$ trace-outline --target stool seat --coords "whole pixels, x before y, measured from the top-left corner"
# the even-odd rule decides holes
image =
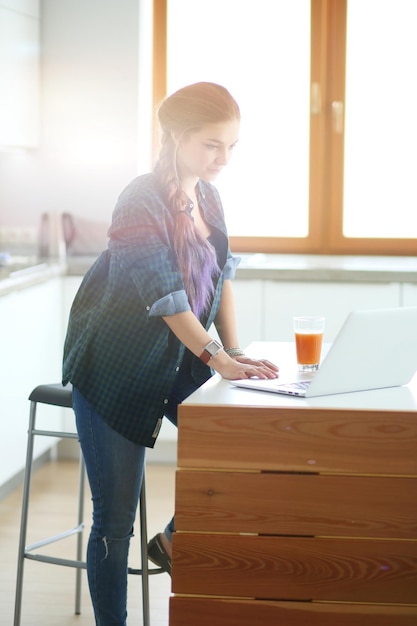
[[[72,408],[72,386],[70,383],[65,387],[61,384],[42,384],[33,389],[33,390],[29,396],[30,401],[59,406],[67,408]]]

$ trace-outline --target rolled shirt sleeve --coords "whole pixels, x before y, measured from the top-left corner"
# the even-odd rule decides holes
[[[149,314],[150,317],[163,316],[170,316],[179,313],[191,310],[191,309],[185,290],[181,290],[169,294],[161,298],[150,307]]]

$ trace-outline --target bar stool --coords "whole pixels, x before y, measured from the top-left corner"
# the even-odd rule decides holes
[[[82,569],[86,569],[86,564],[82,557],[84,518],[85,466],[82,454],[80,449],[79,470],[78,505],[76,522],[74,527],[30,545],[26,545],[27,530],[33,460],[34,442],[36,436],[43,436],[67,439],[78,439],[77,433],[65,431],[44,430],[36,428],[36,415],[38,403],[68,408],[72,408],[72,388],[70,384],[64,387],[60,384],[46,384],[35,387],[29,396],[30,406],[26,462],[23,491],[21,520],[19,541],[15,603],[14,626],[20,626],[23,589],[23,579],[25,559],[75,568],[76,572],[75,597],[75,614],[81,614],[81,579]],[[142,593],[143,625],[150,626],[149,585],[149,575],[163,573],[163,568],[148,567],[147,542],[146,490],[144,473],[139,503],[140,540],[141,548],[141,569],[128,568],[128,574],[141,575]],[[66,559],[39,553],[34,553],[35,550],[73,535],[77,535],[75,559]]]

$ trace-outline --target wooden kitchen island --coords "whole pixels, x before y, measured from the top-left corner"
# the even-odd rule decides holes
[[[406,387],[304,399],[233,388],[230,383],[215,376],[180,406],[176,487],[176,505],[170,626],[417,626],[417,377]],[[266,356],[281,366],[282,378],[290,377],[295,368],[291,344],[257,344],[250,346],[253,356]]]

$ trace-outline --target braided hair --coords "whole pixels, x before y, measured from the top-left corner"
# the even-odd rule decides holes
[[[192,309],[196,316],[200,317],[208,310],[214,291],[214,286],[220,272],[217,262],[215,250],[209,241],[202,235],[185,209],[189,200],[181,187],[181,183],[177,169],[177,145],[172,136],[183,137],[188,131],[196,131],[205,125],[240,119],[240,112],[237,104],[228,91],[223,87],[214,83],[202,82],[182,88],[164,100],[159,109],[158,116],[162,133],[160,150],[154,171],[161,185],[166,203],[172,209],[174,216],[173,243],[178,265]]]

